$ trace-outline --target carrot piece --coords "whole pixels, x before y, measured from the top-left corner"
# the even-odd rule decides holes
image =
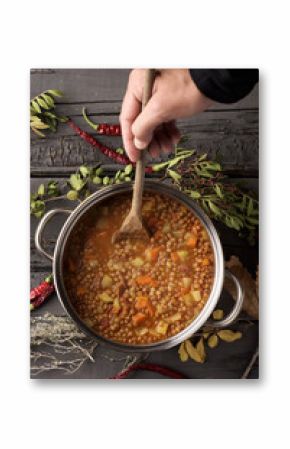
[[[147,296],[140,296],[136,298],[135,307],[138,310],[142,309],[147,308],[149,304],[149,300]]]
[[[77,289],[77,295],[81,295],[85,293],[86,292],[86,288],[82,286],[78,286]]]
[[[151,276],[145,275],[143,276],[138,276],[136,279],[137,284],[141,286],[150,285],[154,287],[158,286],[157,285],[157,283]]]
[[[151,302],[150,301],[147,308],[148,312],[148,313],[150,317],[153,317],[155,313],[155,309]]]
[[[143,323],[146,319],[146,315],[144,313],[138,312],[138,313],[132,316],[132,320],[133,326],[137,327],[138,326]]]
[[[190,287],[186,287],[185,289],[185,287],[181,287],[180,291],[182,296],[183,295],[184,295],[190,292]]]
[[[154,238],[158,240],[159,239],[163,237],[162,231],[161,230],[157,230],[154,234]]]
[[[177,253],[178,252],[172,252],[171,255],[171,259],[173,262],[177,262],[179,261],[179,257]]]
[[[159,254],[161,248],[159,247],[154,247],[152,248],[147,248],[145,251],[145,255],[148,261],[152,262],[156,262],[158,258]]]
[[[156,262],[158,258],[160,250],[160,247],[154,247],[156,248],[152,248],[150,252],[151,260],[152,262]]]
[[[210,264],[210,260],[208,258],[204,258],[202,262],[203,267],[204,266],[208,266]]]
[[[148,313],[149,316],[152,317],[154,316],[155,310],[151,302],[147,296],[140,296],[136,298],[135,307],[138,311],[139,310],[145,309],[145,312]]]
[[[195,248],[197,244],[197,237],[194,235],[191,236],[191,237],[187,239],[186,244],[188,246],[192,248]]]

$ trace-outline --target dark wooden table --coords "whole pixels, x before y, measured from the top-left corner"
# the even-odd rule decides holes
[[[251,93],[239,103],[228,105],[218,105],[199,115],[179,122],[179,127],[183,135],[187,134],[186,148],[195,148],[199,152],[207,152],[211,158],[220,160],[230,177],[257,192],[258,184],[258,85]],[[37,69],[31,71],[31,98],[47,89],[60,89],[65,93],[65,97],[59,101],[58,112],[71,117],[85,130],[91,131],[82,118],[81,112],[84,105],[95,121],[114,123],[118,122],[118,116],[126,86],[129,70],[105,69]],[[33,135],[31,139],[31,187],[32,191],[41,183],[51,179],[64,180],[82,164],[93,165],[100,161],[109,173],[116,171],[117,166],[81,139],[66,125],[60,125],[56,134],[48,133],[44,140]],[[232,344],[221,343],[215,350],[209,350],[206,363],[199,365],[192,361],[185,363],[180,362],[177,352],[177,348],[149,355],[148,361],[159,363],[178,369],[191,378],[240,378],[256,349],[258,344],[258,321],[244,332],[242,339]],[[114,375],[119,369],[123,362],[110,362],[102,356],[105,348],[96,348],[95,363],[88,361],[73,375],[62,374],[58,371],[52,371],[35,376],[39,378],[104,378]],[[236,233],[221,225],[217,225],[221,238],[226,258],[233,254],[238,256],[251,273],[255,274],[258,258],[258,250],[239,238]],[[52,271],[50,263],[36,252],[34,244],[34,234],[38,219],[31,218],[31,286],[35,285]],[[55,295],[35,314],[42,314],[49,312],[61,315],[65,314]],[[46,242],[51,252],[61,225],[61,220],[55,220],[48,228]],[[115,148],[122,145],[121,138],[109,137],[100,137],[102,141]],[[157,374],[138,372],[133,378],[159,378]],[[50,203],[50,207],[73,206],[64,200]],[[258,363],[255,363],[249,377],[258,378]],[[229,298],[223,292],[222,300],[226,308]]]

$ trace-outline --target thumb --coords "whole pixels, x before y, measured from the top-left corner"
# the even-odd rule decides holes
[[[145,107],[135,120],[132,126],[132,130],[134,137],[134,143],[137,149],[143,149],[147,147],[150,143],[152,139],[153,133],[157,126],[163,123],[165,117],[161,114],[160,103],[158,95],[153,95]]]

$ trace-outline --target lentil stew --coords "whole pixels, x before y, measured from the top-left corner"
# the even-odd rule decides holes
[[[131,205],[131,195],[124,195],[106,201],[92,209],[78,223],[68,241],[64,259],[64,278],[65,286],[74,308],[80,319],[102,337],[124,344],[137,345],[149,344],[163,340],[175,335],[188,326],[198,315],[206,303],[211,291],[214,275],[214,256],[210,240],[206,231],[200,221],[188,208],[171,198],[156,193],[145,193],[142,212],[143,218],[152,235],[150,242],[125,240],[112,245],[111,238],[115,231],[119,228]]]

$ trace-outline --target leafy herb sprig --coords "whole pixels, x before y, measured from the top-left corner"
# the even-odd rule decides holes
[[[66,122],[69,117],[57,115],[54,110],[55,106],[55,97],[62,97],[63,93],[59,90],[55,89],[51,89],[41,93],[30,101],[30,126],[32,131],[40,137],[46,137],[42,130],[50,129],[51,131],[56,132],[58,122]]]
[[[166,175],[172,179],[174,184],[181,190],[195,200],[205,211],[211,217],[223,223],[228,227],[234,229],[240,233],[240,235],[246,234],[250,243],[254,243],[256,231],[259,221],[258,200],[249,193],[242,190],[238,185],[228,181],[222,170],[221,165],[217,162],[207,160],[207,153],[190,159],[187,163],[182,159],[177,165],[174,171],[171,167],[166,167]],[[176,154],[182,154],[184,150],[180,148]]]
[[[59,184],[58,181],[50,180],[46,185],[40,184],[35,192],[31,194],[30,203],[30,212],[37,218],[41,218],[45,211],[45,206],[47,202],[65,198],[65,196],[60,194]]]
[[[164,174],[163,179],[167,178],[171,179],[175,186],[196,201],[205,211],[208,215],[232,229],[238,231],[240,236],[247,236],[250,243],[254,244],[258,222],[258,201],[255,197],[227,179],[222,170],[221,165],[217,162],[208,160],[206,154],[199,156],[192,150],[178,148],[173,158],[161,163],[152,165],[153,172],[160,172]],[[45,211],[46,202],[56,199],[66,198],[72,201],[81,201],[91,194],[95,185],[99,187],[131,181],[134,176],[134,167],[130,164],[117,171],[115,175],[111,177],[105,174],[103,168],[99,165],[95,167],[89,167],[83,164],[64,184],[64,194],[60,195],[58,181],[50,181],[47,186],[41,184],[31,198],[31,213],[38,218],[42,216]]]
[[[133,172],[133,167],[130,163],[122,170],[120,170],[112,177],[107,176],[104,172],[103,168],[99,165],[95,167],[91,167],[84,165],[80,166],[76,173],[72,174],[67,182],[65,182],[61,185],[56,181],[51,180],[46,184],[40,184],[35,192],[31,196],[30,206],[31,214],[37,218],[41,218],[45,212],[47,202],[63,199],[67,199],[71,201],[82,201],[90,195],[93,191],[95,186],[105,186],[113,184],[118,184],[124,182],[128,182],[132,180]]]

